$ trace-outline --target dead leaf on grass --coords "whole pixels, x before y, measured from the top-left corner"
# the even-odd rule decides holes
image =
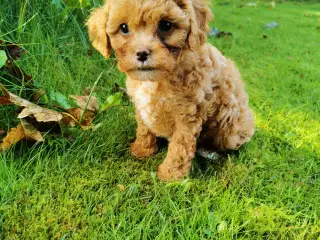
[[[11,101],[10,102],[6,96],[0,96],[0,105],[12,105],[13,103]]]
[[[24,86],[23,91],[23,95],[28,97],[32,95],[35,88],[32,76],[25,73],[17,63],[22,54],[23,54],[27,51],[21,47],[21,45],[0,40],[0,64],[1,70],[0,74],[2,78],[4,78],[14,85],[20,86]],[[5,58],[5,64],[3,62]]]
[[[8,100],[16,105],[24,108],[20,114],[19,113],[18,118],[24,118],[29,116],[33,116],[40,122],[56,122],[60,121],[63,117],[64,116],[60,113],[56,111],[46,108],[41,107],[37,105],[19,97],[11,93],[7,90],[0,84],[0,88],[1,88],[4,94],[8,99]]]
[[[25,120],[34,127],[41,133],[45,133],[47,134],[49,133],[53,135],[60,136],[62,135],[62,131],[59,122],[39,122],[33,117],[29,117],[22,119]]]
[[[21,124],[24,130],[24,134],[26,139],[31,140],[29,139],[34,140],[38,142],[42,142],[44,140],[42,134],[31,124],[24,119],[21,119]]]
[[[84,109],[88,110],[92,112],[98,112],[99,110],[99,104],[97,98],[93,96],[89,97],[90,96],[79,96],[71,95],[70,97],[75,100],[77,105],[82,109]]]
[[[20,124],[16,127],[18,128],[12,128],[8,134],[3,140],[1,144],[0,142],[0,152],[4,150],[8,150],[11,146],[15,144],[21,140],[25,137],[24,132],[24,130],[21,124]]]
[[[8,42],[7,42],[0,40],[0,50],[5,50],[8,56],[16,60],[20,58],[22,54],[26,52],[26,50],[17,44],[12,43]]]
[[[95,113],[91,111],[88,110],[84,111],[83,109],[79,108],[70,108],[72,109],[68,109],[68,113],[63,113],[64,116],[63,121],[64,124],[69,126],[72,127],[79,125],[82,127],[87,127],[91,125],[95,117]],[[81,119],[82,117],[82,121]]]
[[[37,103],[49,104],[48,103],[48,97],[43,89],[39,89],[35,91],[32,97],[32,102]]]

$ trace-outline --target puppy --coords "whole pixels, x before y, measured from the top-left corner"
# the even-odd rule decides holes
[[[163,180],[172,180],[179,179],[189,174],[192,160],[195,156],[196,146],[217,151],[232,149],[237,149],[242,145],[250,140],[254,132],[254,117],[248,105],[248,98],[239,72],[234,63],[223,56],[215,47],[205,43],[208,24],[213,15],[206,0],[107,0],[103,7],[93,10],[87,22],[90,39],[94,47],[106,58],[110,57],[113,48],[118,62],[118,68],[127,75],[127,90],[135,106],[137,126],[135,142],[131,146],[130,150],[134,156],[143,158],[153,154],[157,151],[156,136],[167,138],[169,142],[168,152],[164,161],[158,168],[158,177]]]

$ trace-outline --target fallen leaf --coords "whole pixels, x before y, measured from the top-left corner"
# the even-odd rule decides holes
[[[86,87],[83,89],[83,93],[88,96],[91,94],[91,89],[92,91],[91,87]]]
[[[48,102],[48,97],[43,89],[39,89],[35,91],[32,97],[32,102],[39,104],[39,103],[44,104],[48,104],[49,100]]]
[[[29,84],[31,85],[33,84],[33,80],[32,76],[27,74],[19,67],[13,62],[11,60],[7,60],[6,70],[8,77],[10,77],[12,81],[14,79],[16,82],[18,79],[19,83]]]
[[[98,112],[99,110],[99,104],[97,98],[93,96],[89,97],[90,96],[79,96],[71,95],[70,97],[75,100],[77,105],[82,109],[85,109],[94,112]]]
[[[7,79],[9,81],[16,84],[22,84],[29,90],[25,92],[31,92],[33,87],[33,81],[32,76],[26,74],[15,62],[17,60],[21,57],[22,54],[26,52],[22,47],[17,44],[7,42],[0,40],[0,52],[4,51],[6,55],[7,58],[5,66],[2,70],[1,75]],[[2,56],[3,60],[4,56]]]
[[[0,50],[5,50],[9,58],[14,58],[12,59],[16,60],[20,58],[22,54],[26,52],[19,44],[15,44],[10,42],[7,42],[0,40]]]
[[[87,126],[91,125],[91,124],[95,117],[95,113],[91,111],[87,110],[86,111],[80,108],[72,108],[67,110],[70,115],[68,115],[64,113],[65,117],[63,122],[67,125],[73,127],[77,125],[79,125],[83,127],[87,127]],[[82,117],[82,121],[81,119]]]
[[[24,132],[24,130],[21,124],[20,124],[16,127],[18,128],[12,128],[8,134],[3,140],[1,144],[0,142],[0,152],[4,150],[8,150],[11,146],[15,144],[21,140],[25,137]]]
[[[6,54],[7,62],[6,61],[7,65],[6,68],[9,74],[10,74],[14,77],[21,79],[22,75],[23,76],[25,81],[30,80],[31,76],[26,75],[21,69],[13,64],[11,63],[15,60],[18,60],[25,51],[24,49],[17,44],[12,43],[8,42],[3,42],[5,41],[0,40],[0,52],[2,52],[1,54],[4,58],[3,52]],[[1,63],[0,65],[1,67]]]
[[[5,96],[9,98],[7,99],[16,105],[24,108],[18,116],[18,118],[24,118],[29,116],[33,116],[40,122],[56,122],[60,121],[63,117],[64,116],[60,113],[56,111],[49,109],[41,107],[24,99],[17,96],[13,94],[8,91],[0,84],[0,87],[5,95]]]
[[[5,131],[0,129],[0,135],[4,135],[6,132]]]
[[[68,113],[63,113],[64,117],[63,116],[62,122],[63,124],[69,127],[74,127],[78,125],[78,121],[75,117]]]
[[[10,102],[8,98],[4,96],[0,96],[0,105],[10,105],[12,104],[11,100]]]
[[[60,135],[62,134],[61,127],[59,123],[60,122],[39,122],[33,117],[29,117],[22,119],[25,120],[30,124],[36,128],[39,132],[48,134],[48,133],[61,136]]]
[[[18,118],[24,118],[29,116],[33,116],[40,122],[56,122],[60,121],[63,117],[63,115],[53,110],[41,107],[34,104],[27,104],[29,105],[25,105],[25,107],[22,111],[18,116]]]
[[[30,139],[34,140],[38,142],[42,142],[44,140],[42,134],[31,124],[24,119],[21,119],[21,124],[24,130],[24,134],[26,139]]]

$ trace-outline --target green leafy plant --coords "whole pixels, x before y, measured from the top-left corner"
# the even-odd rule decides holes
[[[0,68],[2,68],[6,63],[7,59],[8,59],[5,51],[4,50],[0,50]]]

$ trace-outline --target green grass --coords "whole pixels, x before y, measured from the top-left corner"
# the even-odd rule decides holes
[[[233,0],[229,6],[214,4],[215,21],[212,26],[234,33],[231,39],[208,39],[237,63],[244,77],[257,124],[256,133],[251,142],[236,152],[228,154],[220,163],[194,159],[191,176],[187,180],[168,184],[158,181],[155,176],[156,167],[164,159],[166,152],[165,147],[156,155],[143,161],[134,160],[128,152],[128,144],[134,138],[135,126],[133,107],[113,108],[95,121],[104,125],[96,132],[88,133],[86,137],[78,130],[73,131],[74,142],[70,143],[62,139],[47,138],[43,144],[34,146],[23,142],[6,152],[0,154],[0,239],[256,239],[320,239],[320,81],[319,15],[305,17],[305,13],[320,13],[320,3],[282,2],[271,10],[261,2],[256,8],[239,7],[243,2]],[[18,63],[34,77],[36,84],[48,92],[52,89],[68,94],[81,94],[82,89],[92,85],[103,70],[96,95],[104,101],[111,92],[115,81],[124,86],[124,75],[116,70],[114,59],[105,60],[95,51],[90,59],[87,52],[90,48],[83,22],[89,11],[69,9],[70,15],[66,19],[63,12],[51,5],[51,1],[32,0],[12,1],[0,0],[0,39],[23,43],[28,52]],[[0,129],[8,130],[16,125],[15,108],[0,108]],[[263,29],[264,23],[279,21],[280,27],[270,30]],[[17,92],[21,86],[14,86],[1,79],[10,90]],[[126,188],[120,192],[119,184]]]

